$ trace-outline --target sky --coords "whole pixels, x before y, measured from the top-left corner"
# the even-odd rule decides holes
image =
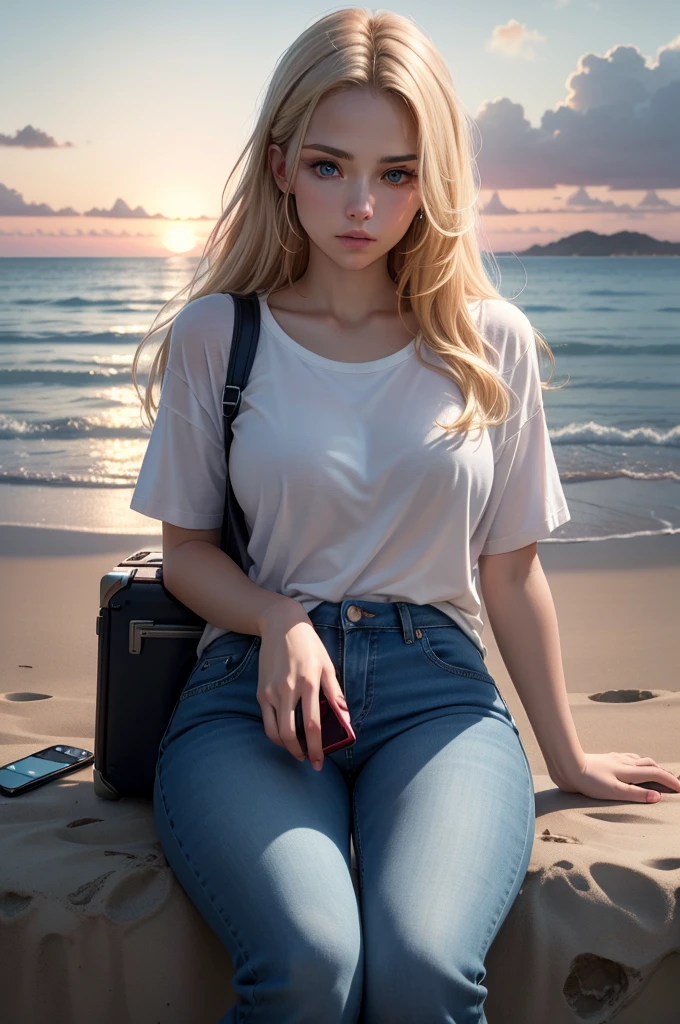
[[[261,0],[257,3],[162,0],[95,5],[89,0],[22,0],[21,4],[3,5],[0,17],[3,58],[0,64],[0,256],[166,256],[176,252],[198,255],[221,210],[224,185],[252,127],[276,61],[291,42],[316,19],[348,4],[327,6],[308,0]],[[389,3],[389,9],[412,18],[434,41],[450,68],[459,97],[478,128],[481,147],[476,155],[481,185],[479,203],[486,249],[517,252],[582,231],[640,231],[668,241],[680,241],[680,11],[676,0],[492,0],[413,0]]]

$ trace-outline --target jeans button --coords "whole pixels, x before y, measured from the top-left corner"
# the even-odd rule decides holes
[[[347,616],[350,621],[355,622],[359,621],[362,616],[362,610],[358,607],[354,605],[350,605],[347,610]]]

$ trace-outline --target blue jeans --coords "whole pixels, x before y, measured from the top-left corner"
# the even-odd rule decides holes
[[[159,748],[153,799],[154,818],[162,848],[180,885],[229,953],[234,968],[233,987],[240,998],[219,1024],[485,1024],[485,956],[523,883],[532,850],[536,814],[532,776],[517,726],[475,644],[449,617],[431,605],[355,600],[322,603],[309,614],[343,687],[357,739],[355,745],[326,756],[320,773],[266,737],[257,695],[260,637],[233,631],[216,638],[199,658],[178,700]],[[350,836],[356,852],[359,888],[352,881]]]

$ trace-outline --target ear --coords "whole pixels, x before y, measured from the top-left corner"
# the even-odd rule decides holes
[[[271,143],[268,148],[268,154],[271,170],[276,183],[283,193],[287,190],[288,182],[286,171],[286,159],[282,149],[278,144]]]

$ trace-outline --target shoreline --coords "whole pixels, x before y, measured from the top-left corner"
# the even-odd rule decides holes
[[[538,553],[545,571],[556,572],[669,568],[680,566],[680,532],[618,538],[614,537],[583,540],[547,540],[538,542]],[[0,524],[0,558],[35,557],[72,557],[105,554],[123,558],[142,550],[162,550],[162,532],[116,532],[106,533],[84,529]]]

